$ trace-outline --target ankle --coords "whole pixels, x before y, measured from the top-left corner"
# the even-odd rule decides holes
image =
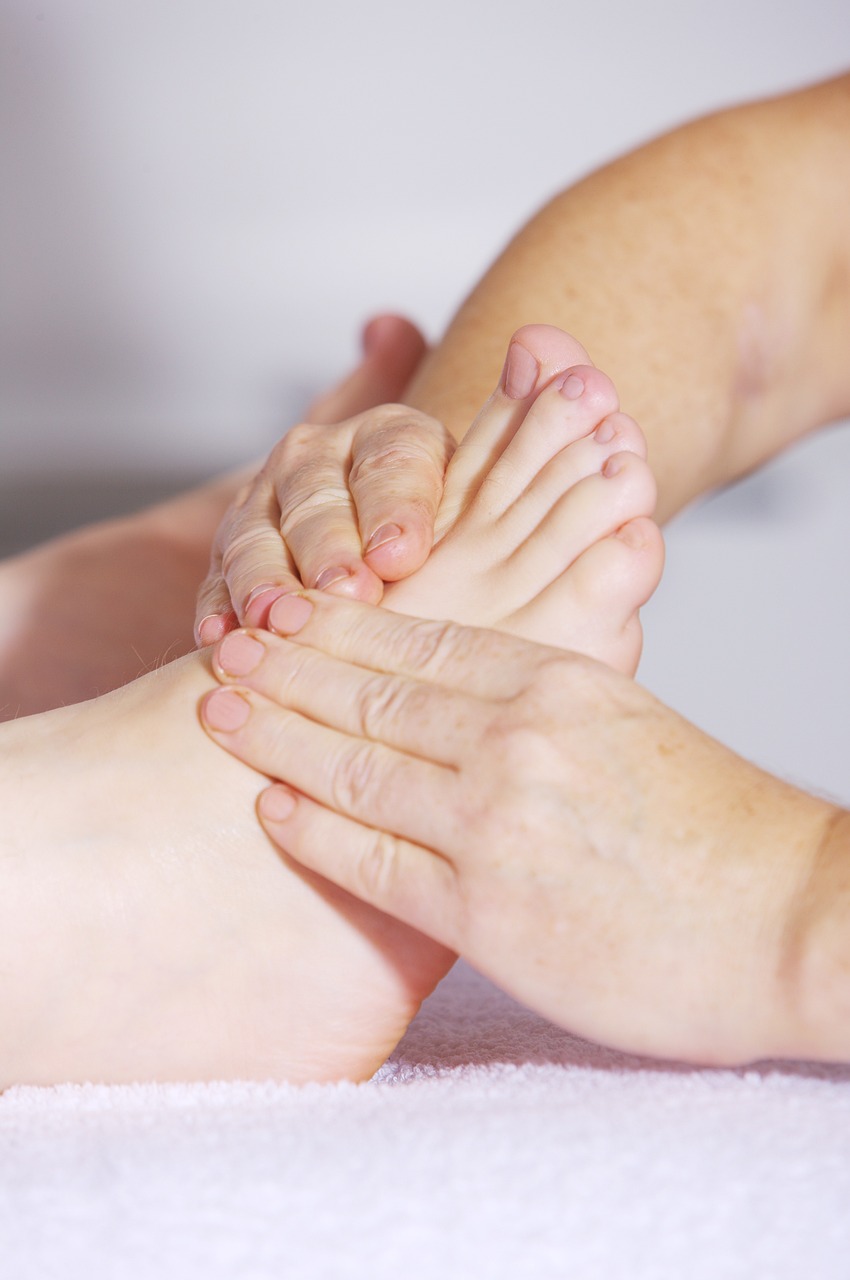
[[[847,1061],[850,1057],[850,872],[850,812],[833,807],[820,839],[814,846],[810,874],[801,894],[789,940],[788,989],[790,993],[797,1041],[794,1055],[825,1061]]]

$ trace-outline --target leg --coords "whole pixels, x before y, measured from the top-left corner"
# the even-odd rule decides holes
[[[207,569],[211,543],[217,526],[238,487],[254,474],[255,466],[132,516],[82,529],[0,564],[0,721],[105,693],[161,663],[193,649],[192,628],[196,591]],[[423,353],[422,335],[406,321],[385,315],[364,330],[364,360],[349,378],[313,404],[306,417],[312,422],[331,423],[398,396]]]
[[[6,725],[0,732],[0,801],[7,816],[0,916],[0,961],[5,977],[0,997],[0,1083],[242,1077],[302,1080],[368,1077],[396,1043],[418,1006],[453,961],[449,951],[301,870],[272,846],[257,824],[252,804],[266,780],[207,742],[188,709],[215,686],[203,655],[192,654],[102,698]],[[490,607],[489,621],[544,638],[557,618],[556,640],[593,650],[596,640],[613,651],[624,632],[633,649],[633,615],[660,572],[660,543],[647,516],[654,497],[637,425],[616,414],[613,388],[597,370],[587,370],[584,394],[574,399],[554,388],[533,405],[511,402],[499,392],[485,408],[450,478],[447,500],[459,509],[439,546],[441,570],[453,610],[486,555],[468,611]],[[221,648],[233,657],[257,640],[236,632]],[[593,555],[606,565],[605,581],[588,586],[586,568]],[[616,544],[618,529],[642,532],[642,540]],[[523,557],[539,560],[548,543],[559,551],[538,567]],[[435,600],[433,581],[422,578],[422,601]],[[601,471],[619,457],[624,469],[604,479]],[[403,607],[418,607],[411,581]],[[609,619],[596,632],[588,610]],[[635,658],[630,648],[614,655],[627,665]],[[503,526],[488,539],[488,523]]]
[[[810,428],[850,412],[850,364],[846,357],[846,335],[850,321],[850,239],[845,211],[850,205],[850,75],[805,91],[716,115],[681,128],[606,167],[556,198],[523,229],[472,294],[405,394],[406,401],[438,417],[460,436],[497,376],[508,335],[524,322],[545,321],[580,335],[595,362],[613,376],[624,407],[642,423],[659,487],[659,518],[666,519],[703,490],[745,473]]]

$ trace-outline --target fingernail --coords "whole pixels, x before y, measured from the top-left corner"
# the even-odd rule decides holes
[[[225,674],[237,677],[246,675],[256,669],[265,654],[265,648],[260,641],[242,632],[235,632],[226,636],[219,647],[217,657],[218,664]]]
[[[621,456],[616,454],[605,462],[602,468],[602,474],[608,478],[615,476],[622,470],[624,464]]]
[[[331,585],[350,576],[349,571],[343,567],[337,566],[323,571],[316,580],[314,585],[316,590],[324,590]]]
[[[260,627],[266,625],[269,610],[274,602],[284,594],[284,588],[278,587],[262,586],[254,590],[248,598],[245,608],[245,617],[249,625]]]
[[[526,399],[534,390],[539,374],[539,364],[528,350],[516,342],[512,342],[509,348],[504,368],[502,382],[506,394],[510,399]]]
[[[563,396],[570,400],[577,400],[583,394],[585,387],[584,381],[578,376],[574,374],[568,374],[558,385],[558,389]]]
[[[397,524],[389,523],[378,528],[373,534],[367,543],[364,549],[364,555],[372,551],[399,537],[403,531]]]
[[[606,419],[599,425],[594,433],[594,437],[597,442],[601,444],[607,443],[611,441],[615,434],[615,430],[610,420]]]
[[[211,614],[204,617],[197,626],[196,635],[199,644],[205,647],[213,644],[221,638],[225,623],[225,615],[219,614]]]
[[[282,786],[274,786],[261,793],[258,802],[258,807],[262,816],[271,821],[276,822],[284,821],[290,817],[296,806],[296,800],[292,792]]]
[[[233,732],[244,725],[250,715],[250,707],[247,700],[233,690],[221,689],[213,692],[206,700],[203,707],[203,716],[210,728],[222,732]]]
[[[283,596],[273,605],[269,618],[270,625],[274,631],[284,635],[289,635],[297,632],[305,625],[313,610],[313,604],[304,597],[289,594]]]

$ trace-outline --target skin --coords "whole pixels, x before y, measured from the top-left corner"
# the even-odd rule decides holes
[[[572,832],[589,817],[561,794],[559,818],[518,864],[513,831],[540,827],[534,780],[510,791],[514,807],[484,840],[463,823],[463,811],[500,812],[493,778],[505,780],[504,766],[481,739],[463,757],[466,792],[460,812],[441,794],[407,785],[404,799],[418,838],[456,869],[455,917],[448,891],[394,857],[394,840],[367,843],[365,885],[349,816],[381,827],[389,811],[336,815],[299,798],[294,819],[274,836],[331,877],[405,915],[415,897],[437,938],[449,936],[427,906],[432,890],[453,919],[452,943],[507,987],[568,1025],[630,1047],[729,1062],[768,1052],[846,1058],[850,1001],[848,815],[752,768],[640,692],[603,689],[588,715],[584,684],[611,683],[610,676],[563,676],[552,694],[554,721],[539,690],[533,708],[534,738],[555,778],[574,779],[578,761],[596,762],[596,773],[580,778],[595,812],[611,802],[611,788],[593,779],[617,779],[618,815],[592,842],[606,853],[606,866],[574,849]],[[605,168],[555,199],[523,229],[462,307],[439,349],[428,355],[404,397],[458,434],[497,361],[505,332],[527,316],[578,331],[616,380],[623,402],[643,422],[659,487],[659,516],[665,519],[704,491],[744,474],[807,432],[850,413],[850,370],[845,343],[850,324],[850,165],[850,75],[805,90],[709,117],[675,131]],[[276,759],[253,715],[229,747],[292,782],[290,758]],[[587,900],[606,940],[606,955],[637,1013],[607,994],[595,931],[573,931]],[[315,527],[307,584],[336,557],[336,533]],[[449,830],[428,827],[440,798],[479,860],[471,872]],[[581,857],[582,878],[570,874],[545,901],[533,888],[541,876],[548,887],[557,858]],[[628,860],[635,860],[648,888],[632,934],[633,894],[625,892]],[[480,656],[494,688],[510,687],[511,668],[500,649]],[[326,862],[305,833],[310,822],[323,831],[332,850],[353,849],[351,860]],[[577,942],[544,952],[535,941],[541,918]],[[404,523],[388,478],[375,480],[384,518]],[[413,724],[407,752],[431,761],[425,732]],[[683,1033],[672,1041],[651,1015],[656,999],[666,1021],[680,1019]],[[514,866],[510,894],[500,888],[500,867]],[[315,796],[335,808],[327,787],[310,777]],[[654,950],[667,953],[666,973],[646,960]],[[621,872],[610,896],[600,890],[614,866]],[[549,747],[539,746],[539,724],[548,725]],[[422,492],[433,483],[432,471],[422,467]],[[337,641],[324,635],[320,644],[333,654]],[[563,1007],[556,992],[577,987]],[[442,709],[454,731],[453,702]]]
[[[556,197],[522,229],[464,303],[437,347],[419,364],[401,399],[441,423],[459,440],[497,378],[510,332],[528,321],[542,321],[579,335],[592,359],[614,379],[624,407],[642,424],[659,490],[657,517],[662,523],[703,492],[743,475],[812,429],[850,413],[850,365],[846,358],[846,335],[850,322],[850,235],[844,210],[850,205],[850,74],[801,91],[716,114],[681,127],[598,171]],[[245,601],[252,591],[292,586],[292,567],[311,588],[325,571],[341,564],[353,572],[328,590],[377,602],[377,577],[395,581],[423,563],[432,539],[428,518],[439,477],[440,435],[409,450],[403,430],[346,449],[329,437],[299,432],[277,449],[274,464],[280,503],[269,508],[267,475],[245,514],[263,553],[257,556],[251,540],[232,550],[226,576],[215,561],[198,610],[199,622],[214,600],[246,622]],[[316,474],[326,474],[326,517],[316,518],[319,494],[308,510],[300,511],[287,477],[301,462],[306,441]],[[375,530],[390,523],[403,530],[393,550],[362,554]],[[370,478],[348,491],[347,469]],[[285,524],[287,549],[267,536]]]
[[[211,743],[191,711],[214,686],[206,653],[192,653],[100,698],[6,723],[0,732],[0,806],[4,815],[3,882],[0,911],[0,1088],[11,1083],[246,1078],[303,1081],[368,1078],[394,1047],[422,1001],[455,959],[446,947],[301,868],[273,845],[255,818],[255,801],[266,779]],[[561,642],[633,668],[639,647],[638,608],[659,580],[662,556],[660,535],[649,517],[655,492],[639,427],[618,411],[610,380],[594,368],[568,369],[577,344],[560,334],[563,378],[519,400],[497,387],[449,469],[444,500],[449,508],[439,546],[420,573],[402,583],[407,608],[450,607],[487,611],[486,622],[525,633],[556,621]],[[226,636],[222,645],[243,650],[250,640],[240,633]]]
[[[203,713],[210,736],[248,766],[289,782],[259,796],[259,818],[273,840],[300,864],[457,951],[511,994],[572,1031],[624,1050],[709,1064],[738,1064],[765,1057],[850,1058],[846,984],[836,981],[836,958],[848,972],[850,949],[839,928],[850,888],[850,813],[781,784],[697,730],[633,682],[592,660],[495,632],[393,617],[383,611],[313,592],[281,599],[271,608],[271,626],[289,639],[261,634],[262,655],[250,672],[233,671],[225,644],[217,651],[216,674],[237,689],[242,721],[220,728],[214,705],[234,690],[208,698]]]
[[[193,623],[197,586],[209,566],[211,542],[236,493],[253,479],[259,467],[254,465],[133,515],[76,530],[0,564],[0,720],[29,715],[105,693],[193,649]],[[308,420],[321,429],[400,394],[425,350],[425,343],[415,326],[400,317],[385,315],[365,326],[363,359],[354,371],[308,409]]]

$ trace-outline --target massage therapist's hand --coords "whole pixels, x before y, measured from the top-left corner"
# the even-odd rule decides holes
[[[250,470],[216,532],[209,572],[199,592],[195,624],[196,639],[201,646],[214,642],[240,622],[264,626],[273,599],[305,584],[376,603],[381,599],[384,582],[402,579],[420,567],[430,552],[435,514],[454,441],[439,422],[415,410],[384,402],[399,397],[427,350],[419,330],[399,316],[381,316],[365,327],[363,363],[342,383],[308,410],[309,422],[296,426],[280,441],[258,473]]]
[[[294,859],[458,952],[514,996],[574,1032],[623,1049],[708,1063],[736,1063],[770,1055],[830,1056],[839,1051],[813,1034],[800,992],[816,854],[842,811],[778,782],[703,735],[635,683],[590,660],[494,632],[416,620],[313,592],[279,601],[270,611],[271,628],[292,634],[289,641],[264,631],[227,638],[214,657],[218,679],[240,688],[213,693],[202,710],[208,733],[257,770],[286,782],[261,796],[259,815],[270,837]]]

